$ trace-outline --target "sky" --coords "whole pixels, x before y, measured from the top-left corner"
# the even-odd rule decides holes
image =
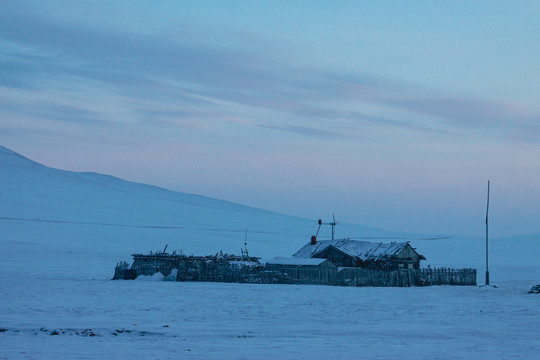
[[[72,171],[94,171],[183,192],[199,194],[302,217],[327,220],[335,213],[337,220],[404,232],[482,236],[485,230],[487,180],[491,181],[490,226],[492,237],[540,233],[540,21],[540,3],[536,1],[293,1],[5,1],[0,2],[0,144],[46,165]]]

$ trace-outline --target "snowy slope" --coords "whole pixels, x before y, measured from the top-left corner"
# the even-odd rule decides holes
[[[91,247],[126,255],[134,251],[143,252],[160,249],[169,243],[169,249],[180,249],[186,253],[207,254],[219,251],[238,252],[244,240],[244,229],[249,228],[248,242],[252,253],[267,258],[280,255],[289,256],[306,243],[316,228],[316,220],[308,220],[279,214],[201,196],[175,192],[143,184],[126,181],[110,176],[93,173],[78,173],[50,168],[32,161],[4,147],[0,147],[0,216],[2,222],[0,240],[22,241],[59,246],[73,246]],[[339,224],[338,233],[369,237],[405,237],[411,235],[394,233],[355,225]]]

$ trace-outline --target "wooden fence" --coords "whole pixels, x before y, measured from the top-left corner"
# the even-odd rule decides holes
[[[366,286],[397,287],[443,285],[476,285],[476,269],[451,269],[443,268],[405,269],[393,271],[384,271],[356,268],[323,269],[304,267],[267,270],[263,267],[205,267],[194,270],[178,272],[177,281],[201,281],[247,283],[274,284],[300,284],[346,286]]]
[[[457,269],[441,268],[405,269],[393,271],[382,271],[354,268],[341,268],[338,273],[337,283],[331,285],[352,286],[387,286],[396,287],[419,286],[442,285],[476,285],[476,269]]]
[[[424,268],[416,271],[419,272],[417,276],[419,282],[418,285],[476,285],[476,277],[477,273],[476,269],[467,268],[463,269],[437,268],[433,269],[429,268]]]

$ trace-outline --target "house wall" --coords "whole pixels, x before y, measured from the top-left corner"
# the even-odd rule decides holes
[[[392,268],[395,269],[401,268],[410,269],[420,269],[420,258],[417,252],[409,245],[408,245],[403,248],[401,252],[396,255],[395,260],[392,261],[393,265]]]

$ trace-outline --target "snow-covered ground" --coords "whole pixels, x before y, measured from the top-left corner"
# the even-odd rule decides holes
[[[64,252],[45,254],[49,259],[32,260],[32,256],[40,256],[41,252],[32,253],[30,245],[20,248],[27,256],[19,256],[15,247],[3,254],[1,272],[2,305],[0,309],[1,327],[8,330],[0,334],[0,358],[12,359],[23,358],[41,359],[48,358],[235,359],[244,358],[317,359],[398,358],[421,359],[500,359],[517,358],[530,359],[540,352],[539,296],[526,293],[532,282],[518,276],[538,279],[539,273],[520,273],[529,269],[510,269],[519,281],[497,281],[500,287],[351,288],[321,286],[265,285],[209,283],[183,283],[156,281],[111,281],[102,276],[90,277],[91,269],[84,270],[83,275],[73,271],[78,267],[95,266],[98,262],[84,259],[99,254],[71,253],[72,257],[66,264]],[[100,261],[112,274],[112,260],[105,255]],[[94,273],[104,275],[100,267]]]
[[[0,358],[12,359],[75,358],[209,359],[266,358],[305,359],[343,358],[480,359],[534,358],[540,351],[540,296],[526,293],[532,286],[540,282],[540,236],[493,239],[491,245],[491,278],[498,287],[355,288],[317,286],[261,285],[148,281],[110,281],[117,260],[130,260],[129,253],[161,249],[165,244],[188,253],[205,254],[220,251],[236,252],[242,245],[244,228],[249,228],[248,246],[254,255],[269,259],[275,256],[289,256],[306,243],[316,226],[314,221],[287,216],[194,195],[177,193],[97,174],[75,173],[43,167],[0,146]],[[411,242],[432,266],[478,267],[478,282],[483,283],[484,239],[453,238],[442,240],[418,240],[429,236],[393,233],[352,224],[339,224],[337,230],[339,236],[417,239]]]

